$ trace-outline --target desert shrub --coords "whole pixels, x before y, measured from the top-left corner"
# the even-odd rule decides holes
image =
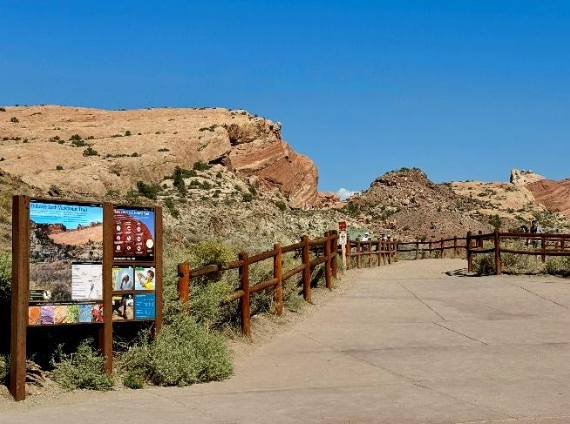
[[[18,123],[19,122],[18,118],[14,117],[13,116],[10,120],[10,122],[14,123]]]
[[[87,157],[92,156],[98,156],[98,152],[91,147],[89,147],[83,152],[83,156]]]
[[[202,161],[197,161],[199,162],[195,162],[193,166],[193,170],[198,171],[206,171],[210,169],[210,165]]]
[[[178,166],[177,166],[173,174],[173,184],[178,190],[181,196],[185,196],[187,193],[187,191],[184,179],[184,173],[182,168]]]
[[[141,377],[155,385],[168,386],[182,386],[202,382],[220,380],[228,377],[232,372],[232,365],[229,357],[225,339],[222,335],[212,332],[195,321],[193,317],[183,314],[179,314],[172,317],[153,340],[143,339],[136,345],[131,347],[122,357],[118,366],[127,373],[132,372],[139,372]]]
[[[218,178],[218,179],[222,178],[223,175],[221,171],[218,171],[216,174],[216,178]]]
[[[4,383],[9,372],[9,364],[7,359],[5,355],[0,355],[0,384]]]
[[[162,148],[158,149],[158,152],[166,152],[171,151],[167,148]],[[141,135],[140,132],[139,135]]]
[[[211,185],[208,181],[204,181],[202,184],[202,189],[206,190],[210,190],[212,187]]]
[[[127,130],[124,135],[126,137],[130,136],[132,135],[131,131]]]
[[[495,274],[495,266],[494,257],[489,254],[480,254],[475,256],[473,263],[473,268],[475,273],[479,275],[490,275]]]
[[[0,112],[6,112],[6,109],[4,107],[0,107]]]
[[[123,377],[123,385],[128,388],[135,389],[140,389],[144,387],[145,381],[144,373],[140,370],[130,369],[132,370],[127,371]]]
[[[61,165],[57,165],[56,168],[56,170],[60,171],[64,169],[65,168]]]
[[[243,201],[246,202],[252,202],[254,197],[253,194],[249,193],[243,193],[242,198]]]
[[[79,389],[100,390],[104,391],[112,389],[113,379],[103,371],[104,358],[97,353],[91,346],[92,340],[86,340],[79,345],[75,353],[69,354],[63,354],[61,346],[52,362],[54,368],[53,375],[53,379],[63,387],[69,390]]]
[[[502,225],[502,221],[498,214],[497,214],[490,217],[488,223],[493,226],[495,230],[496,230],[500,229]]]
[[[159,184],[147,184],[142,181],[138,181],[137,183],[137,187],[138,193],[144,197],[151,199],[156,200],[159,192],[162,190]]]
[[[178,209],[176,207],[172,198],[168,197],[167,199],[166,197],[164,204],[168,210],[171,215],[175,218],[179,218],[180,214]]]
[[[283,212],[287,209],[286,203],[282,201],[278,201],[274,204]]]
[[[77,134],[71,136],[70,139],[72,146],[77,147],[82,147],[86,146],[86,144],[84,140]]]
[[[213,264],[223,266],[236,259],[235,253],[226,245],[214,240],[205,240],[191,246],[190,250],[191,254],[189,261],[191,267],[196,267]]]
[[[570,257],[554,257],[548,259],[545,265],[545,271],[547,274],[556,275],[564,277],[570,277]]]

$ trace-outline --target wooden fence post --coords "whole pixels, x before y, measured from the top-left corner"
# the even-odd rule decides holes
[[[27,327],[28,321],[29,283],[29,198],[22,195],[13,196],[12,221],[12,268],[11,307],[10,361],[10,392],[16,401],[21,401],[25,399]]]
[[[455,259],[457,254],[457,236],[454,236],[453,254],[453,256],[454,260]]]
[[[350,237],[351,236],[347,235],[347,242],[345,246],[345,253],[344,251],[345,259],[345,269],[350,271],[351,267],[351,260],[352,262],[351,255],[351,248],[352,250]]]
[[[243,252],[239,254],[239,260],[244,262],[239,269],[240,285],[240,289],[244,292],[240,300],[241,321],[242,329],[242,333],[249,338],[251,338],[250,323],[250,298],[249,275],[248,252]]]
[[[392,239],[390,235],[388,238],[387,245],[387,249],[388,255],[387,260],[388,258],[388,264],[391,264],[392,262]]]
[[[179,300],[181,300],[183,304],[184,310],[187,314],[189,311],[189,304],[190,282],[190,269],[189,264],[185,262],[185,263],[178,264],[178,283],[177,285]]]
[[[444,243],[443,238],[441,238],[440,245],[440,259],[443,259],[444,257]]]
[[[282,258],[281,245],[277,243],[278,244],[274,244],[275,255],[274,258],[274,278],[278,279],[275,295],[276,311],[278,316],[281,316],[283,312],[283,296],[282,273]]]
[[[368,243],[368,248],[367,246],[368,252],[368,267],[371,268],[372,266],[372,242],[369,238]]]
[[[324,253],[326,259],[325,264],[325,278],[326,288],[332,291],[332,278],[331,255],[331,232],[325,232]]]
[[[543,233],[541,236],[541,240],[542,246],[541,245],[542,253],[542,262],[545,263],[546,261],[546,238]]]
[[[361,243],[359,238],[357,238],[356,243],[357,264],[357,268],[361,268]]]
[[[376,250],[377,266],[379,267],[381,264],[381,242],[379,238],[376,243]]]
[[[466,238],[466,253],[468,264],[468,272],[472,272],[473,270],[473,254],[471,250],[471,246],[472,240],[471,241],[472,236],[472,232],[468,231]]]
[[[415,260],[418,260],[419,258],[419,241],[416,241],[416,255]]]
[[[483,249],[484,247],[484,242],[483,237],[480,237],[478,240],[478,248]],[[480,231],[479,229],[478,234],[481,236],[483,234],[481,229]]]
[[[334,229],[332,233],[333,237],[331,242],[332,254],[332,274],[334,279],[337,279],[338,273],[338,232]]]
[[[302,239],[303,245],[303,251],[302,255],[303,263],[305,266],[303,273],[303,296],[305,301],[310,302],[311,300],[311,289],[310,285],[311,281],[310,251],[309,240],[308,236],[304,235]]]
[[[498,229],[496,229],[494,233],[495,256],[495,260],[496,274],[498,276],[502,275],[502,268],[500,248],[500,235]]]
[[[429,257],[431,260],[432,256],[432,241],[430,241],[428,247],[429,245]]]

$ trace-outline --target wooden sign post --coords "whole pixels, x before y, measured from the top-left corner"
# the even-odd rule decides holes
[[[99,346],[105,359],[104,370],[111,374],[113,363],[113,323],[140,321],[153,322],[155,332],[161,329],[162,321],[162,211],[160,207],[145,208],[95,203],[31,198],[21,195],[13,196],[11,333],[10,350],[10,392],[17,401],[25,399],[27,327],[51,327],[63,325],[99,325]]]

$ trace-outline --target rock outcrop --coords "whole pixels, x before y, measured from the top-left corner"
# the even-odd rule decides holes
[[[0,112],[0,169],[21,178],[24,183],[45,191],[55,187],[65,191],[101,196],[110,191],[125,192],[136,187],[137,181],[142,180],[151,183],[159,183],[177,167],[190,168],[197,161],[220,164],[246,177],[257,177],[260,185],[277,189],[290,196],[291,207],[306,208],[318,205],[318,173],[315,164],[307,157],[297,153],[281,138],[281,124],[252,115],[242,110],[231,110],[219,108],[170,108],[111,111],[86,108],[51,106],[34,106],[30,107],[6,107],[6,112]],[[11,117],[16,117],[18,122],[11,122]]]
[[[537,202],[543,205],[548,209],[552,211],[561,213],[570,219],[570,179],[559,181],[555,181],[544,179],[524,185],[533,195]]]
[[[513,169],[511,172],[510,183],[518,187],[523,187],[528,184],[534,183],[545,179],[542,175],[537,174],[530,170],[521,170]]]

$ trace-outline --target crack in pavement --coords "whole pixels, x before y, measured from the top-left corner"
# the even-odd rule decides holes
[[[521,286],[515,286],[525,291],[542,299],[552,303],[556,305],[565,309],[569,309],[568,307],[555,301],[545,297],[526,288]]]
[[[434,313],[440,317],[443,321],[446,321],[446,319],[434,309],[429,305],[417,296],[413,291],[403,284],[399,282],[396,283],[398,284],[409,292],[420,302]]]
[[[432,323],[447,330],[454,333],[464,337],[473,341],[475,341],[484,345],[488,345],[488,344],[482,341],[469,336],[465,334],[447,327],[437,322],[434,322]]]

